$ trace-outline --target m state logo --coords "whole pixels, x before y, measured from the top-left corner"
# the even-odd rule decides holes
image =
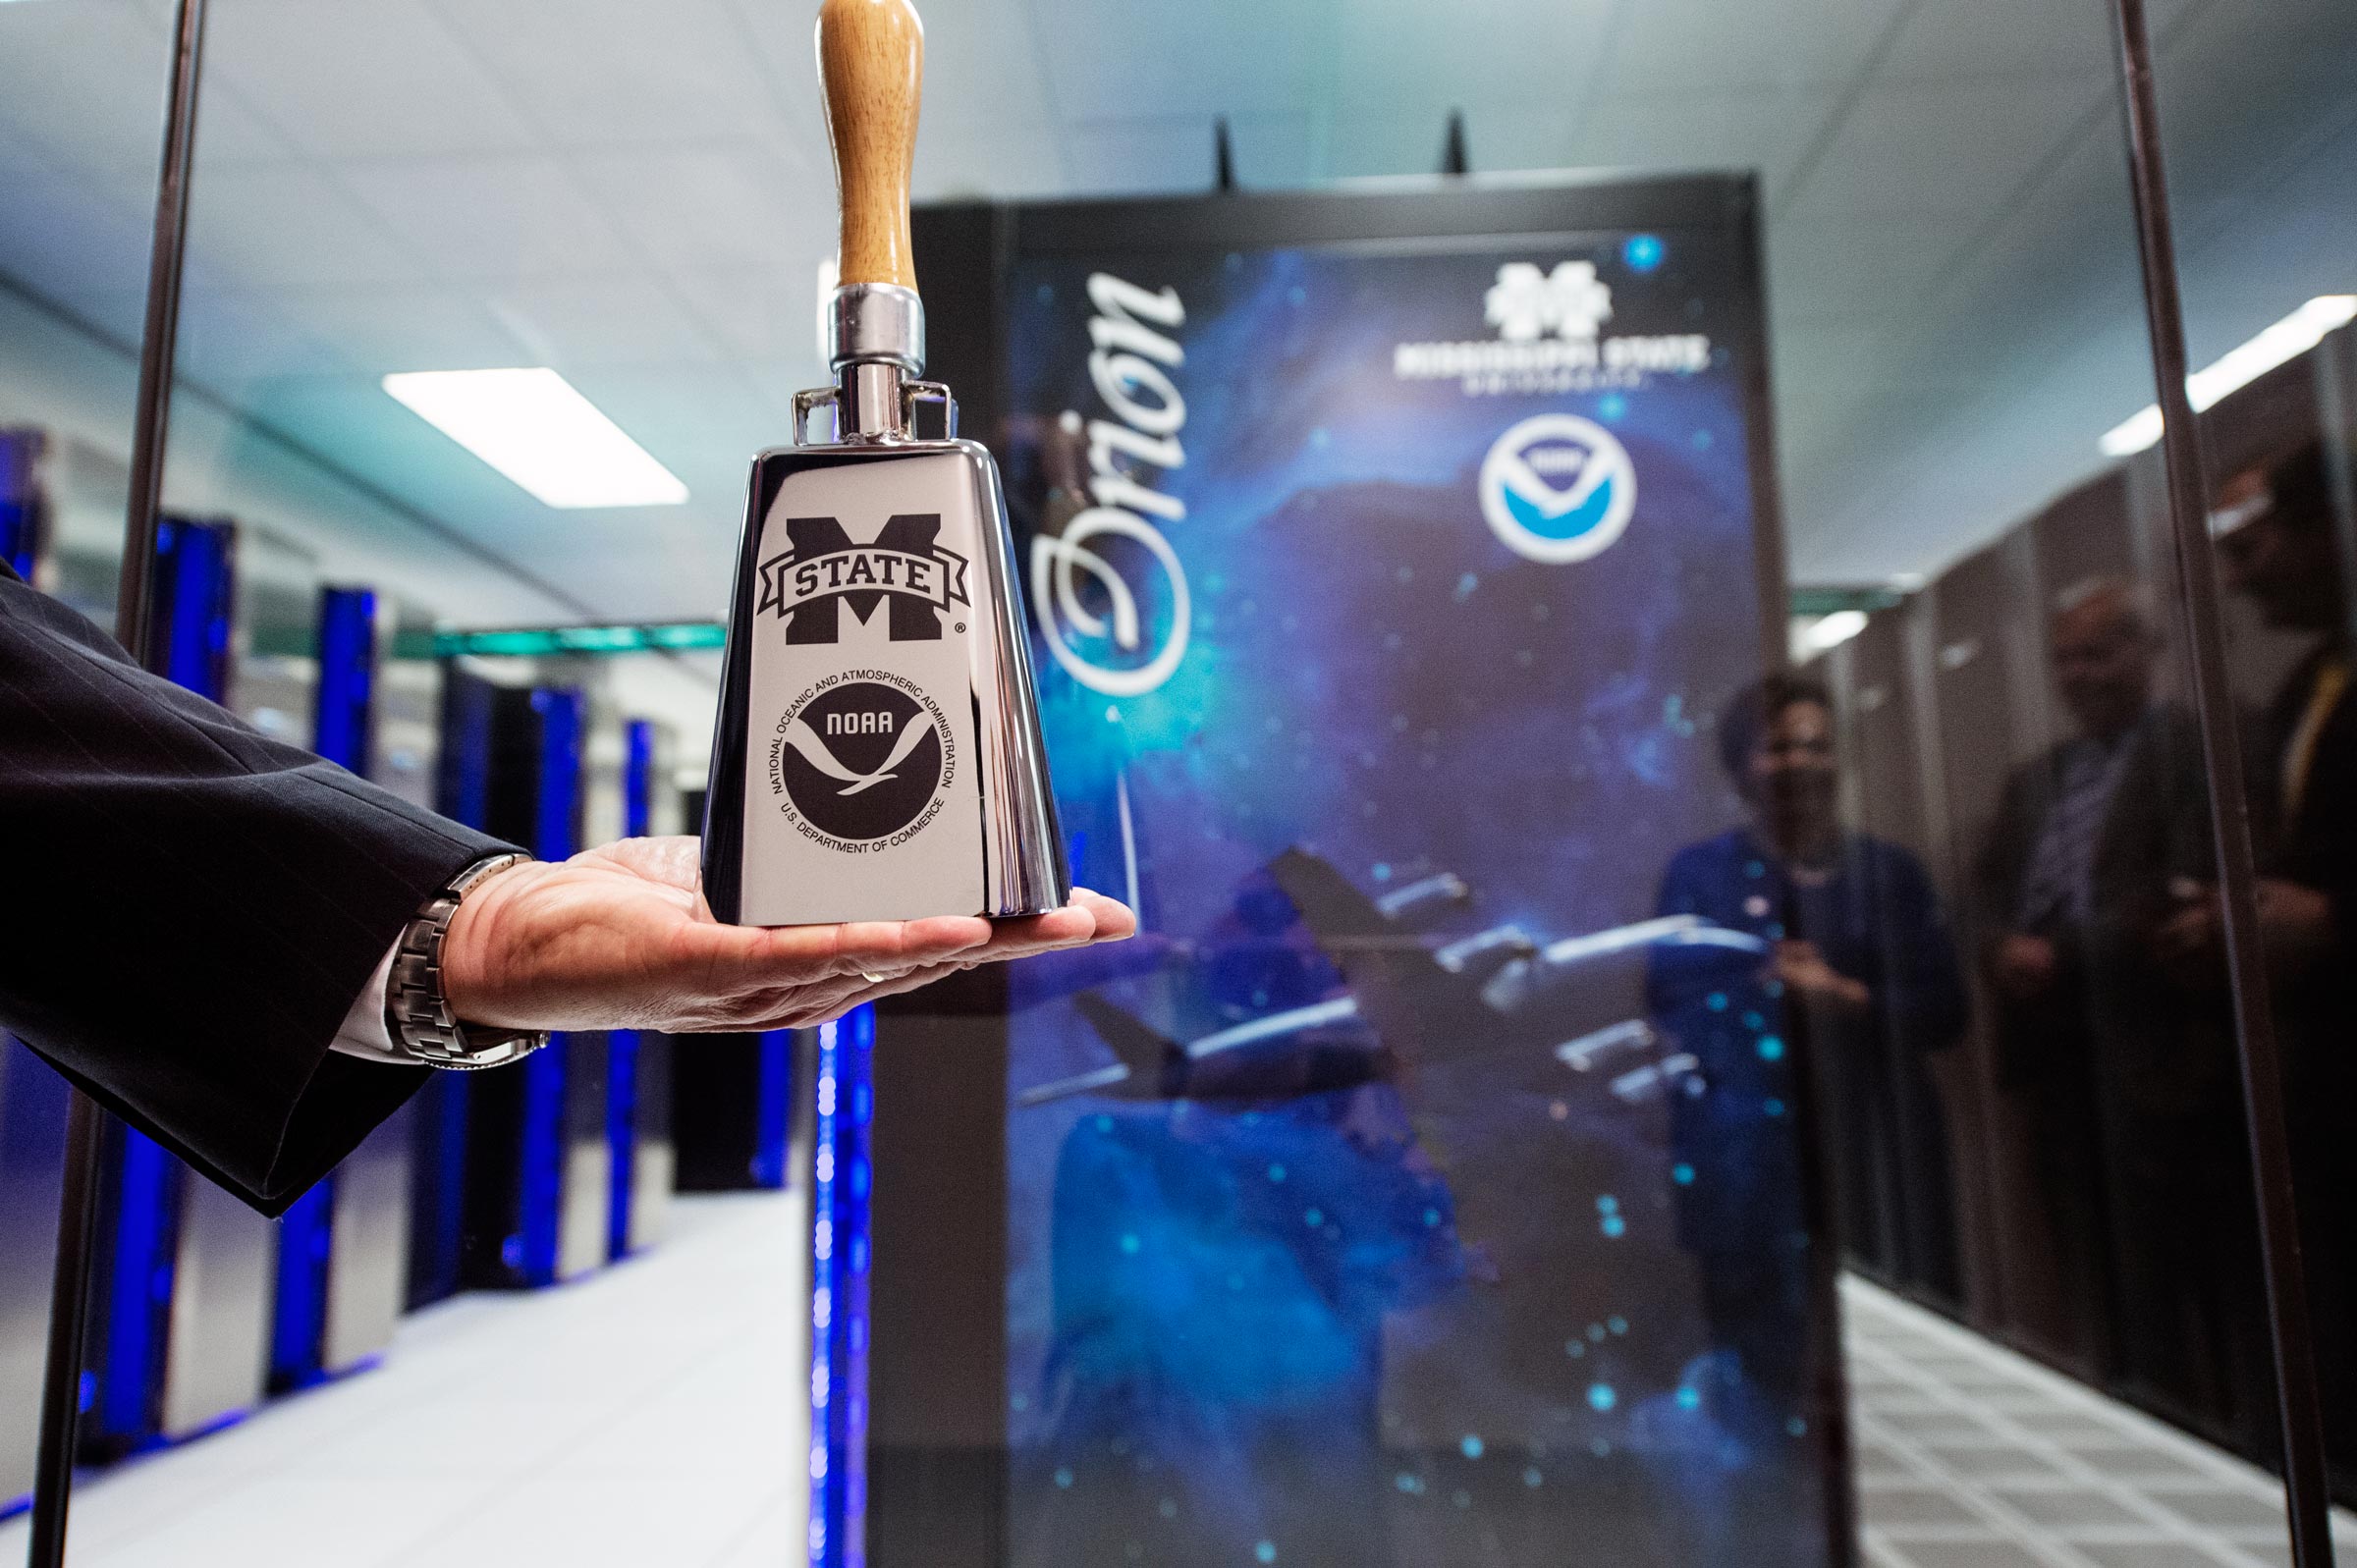
[[[1603,426],[1572,414],[1539,414],[1511,426],[1492,447],[1482,462],[1478,484],[1483,514],[1494,534],[1519,557],[1546,564],[1564,564],[1592,558],[1617,541],[1629,523],[1636,498],[1636,481],[1627,452]]]
[[[940,640],[944,614],[953,605],[968,605],[965,557],[937,545],[940,514],[893,514],[868,544],[854,544],[841,521],[833,516],[788,517],[785,524],[791,549],[760,564],[758,611],[772,611],[786,621],[786,640],[793,644],[830,644],[838,642],[843,606],[864,625],[872,620],[878,603],[889,601],[888,630],[891,641]]]
[[[1497,328],[1503,341],[1532,343],[1551,331],[1569,341],[1592,341],[1598,337],[1601,323],[1613,316],[1612,289],[1600,280],[1594,262],[1587,260],[1563,260],[1544,275],[1534,263],[1512,262],[1500,266],[1495,283],[1485,294],[1485,320]]]

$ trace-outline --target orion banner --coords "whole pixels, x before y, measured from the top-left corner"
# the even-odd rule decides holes
[[[1119,973],[1049,959],[1014,972],[1008,1099],[1010,1560],[1016,1564],[1659,1565],[1722,1561],[1811,1568],[1843,1559],[1830,1264],[1805,1184],[1801,1036],[1765,975],[1786,909],[1721,912],[1695,885],[1740,837],[1743,807],[1718,761],[1717,718],[1761,676],[1781,628],[1750,186],[1729,180],[1529,191],[1015,210],[1005,273],[1005,460],[1075,878],[1137,902],[1147,927]]]

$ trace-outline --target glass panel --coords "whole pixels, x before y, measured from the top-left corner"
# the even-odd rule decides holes
[[[2242,707],[2261,877],[2261,919],[2291,1123],[2291,1154],[2335,1499],[2357,1505],[2357,1369],[2349,1329],[2357,1305],[2357,1217],[2349,1208],[2350,1105],[2341,994],[2351,967],[2351,781],[2357,769],[2357,701],[2347,696],[2357,518],[2350,506],[2352,319],[2357,317],[2357,289],[2341,239],[2357,221],[2357,204],[2336,178],[2352,145],[2345,113],[2347,73],[2357,58],[2357,17],[2334,5],[2212,6],[2167,36],[2157,65],[2180,224],[2193,399],[2205,413],[2217,560],[2229,628],[2229,670]],[[2216,942],[2206,905],[2199,935]]]
[[[2135,446],[2152,391],[2105,0],[1584,0],[1104,8],[1055,0],[934,0],[915,187],[932,361],[1000,463],[1070,860],[1143,912],[1139,943],[944,987],[807,1038],[578,1033],[520,1070],[439,1077],[276,1227],[152,1154],[145,1241],[171,1290],[111,1298],[140,1366],[96,1366],[90,1459],[162,1449],[87,1480],[75,1540],[89,1561],[311,1563],[338,1541],[392,1564],[498,1555],[727,1564],[1763,1563],[1905,1567],[2275,1562],[2282,1531],[2247,1155],[2212,912],[2217,873],[2157,452]],[[260,728],[543,854],[701,822],[733,571],[776,563],[740,533],[747,457],[790,440],[796,392],[828,383],[814,332],[835,237],[807,18],[730,0],[212,4],[165,510],[209,562],[223,699]],[[0,424],[43,432],[52,543],[40,584],[102,620],[111,601],[167,14],[154,3],[0,2]],[[2215,400],[2209,420],[2270,894],[2333,1419],[2349,1416],[2330,941],[2336,716],[2310,652],[2349,624],[2330,568],[2357,556],[2345,473],[2357,352],[2313,312],[2306,356]],[[2350,281],[2335,270],[2349,20],[2326,0],[2154,0],[2199,363]],[[722,817],[760,792],[741,729],[720,734]]]
[[[141,320],[163,71],[161,26],[133,7],[25,4],[0,6],[0,563],[27,581],[111,627],[124,523],[137,348]],[[65,1080],[30,1049],[0,1028],[0,1556],[22,1555],[27,1538],[69,1093]],[[0,972],[27,960],[38,904],[15,880],[0,948]],[[27,851],[21,824],[0,821],[0,851],[21,874]],[[82,965],[106,961],[96,932]]]

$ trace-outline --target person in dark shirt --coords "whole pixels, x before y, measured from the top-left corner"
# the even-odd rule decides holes
[[[2347,1328],[2357,1309],[2357,1050],[2351,1049],[2347,992],[2357,968],[2357,699],[2345,565],[2352,547],[2352,519],[2338,518],[2323,452],[2313,444],[2236,474],[2222,487],[2213,521],[2226,586],[2254,602],[2272,627],[2313,638],[2312,647],[2281,682],[2261,716],[2249,776],[2252,812],[2262,827],[2258,917],[2284,1069],[2295,1179],[2330,1439],[2337,1467],[2357,1476],[2357,1349]],[[2165,935],[2182,961],[2216,963],[2222,943],[2217,899],[2191,900]]]
[[[1804,1189],[1810,1173],[1792,1117],[1801,1094],[1795,1054],[1807,1052],[1828,1122],[1815,1136],[1831,1166],[1845,1250],[1866,1270],[1953,1300],[1959,1289],[1945,1121],[1925,1064],[1959,1040],[1966,1017],[1965,992],[1941,903],[1921,863],[1901,847],[1845,829],[1838,820],[1832,700],[1823,687],[1805,678],[1778,675],[1745,691],[1727,706],[1718,728],[1722,760],[1750,809],[1746,824],[1678,851],[1664,875],[1657,907],[1663,915],[1690,915],[1762,940],[1768,958],[1729,958],[1727,947],[1659,947],[1648,972],[1649,1005],[1662,1028],[1697,1058],[1702,1092],[1672,1099],[1682,1240],[1703,1259],[1706,1307],[1720,1344],[1734,1349],[1773,1403],[1798,1409],[1805,1370],[1787,1365],[1801,1347],[1807,1300]]]
[[[2147,1398],[2221,1428],[2250,1413],[2256,1343],[2248,1332],[2252,1261],[2233,1242],[2249,1232],[2232,1042],[2218,1002],[2223,976],[2214,963],[2189,966],[2161,949],[2160,934],[2189,886],[2212,874],[2213,849],[2198,732],[2189,714],[2154,691],[2161,648],[2139,594],[2119,579],[2096,578],[2064,591],[2051,623],[2052,676],[2077,731],[2014,772],[1974,864],[1975,938],[1994,1000],[1998,1088],[2020,1118],[2039,1213],[2050,1229],[2057,1300],[2026,1304],[2026,1323],[2090,1374],[2125,1377]]]

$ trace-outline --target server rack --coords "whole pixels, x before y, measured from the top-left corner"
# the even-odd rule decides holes
[[[605,1261],[610,1240],[613,1167],[608,1126],[609,1050],[604,1033],[562,1034],[516,1068],[482,1075],[467,1087],[460,1279],[466,1284],[507,1288],[544,1285],[587,1273]],[[486,812],[488,829],[547,860],[564,860],[579,848],[587,706],[582,692],[570,687],[495,688],[490,698],[490,766]]]
[[[431,1071],[423,1088],[407,1108],[411,1133],[411,1187],[406,1304],[411,1310],[453,1295],[464,1285],[467,1133],[471,1074]],[[445,668],[441,693],[439,751],[436,758],[435,807],[442,815],[479,830],[490,831],[494,722],[499,686],[453,664]]]
[[[83,1429],[83,1447],[102,1457],[198,1433],[244,1415],[264,1392],[275,1228],[235,1198],[207,1181],[191,1178],[183,1163],[141,1134],[110,1123],[101,1170],[102,1252],[88,1359],[91,1401]],[[232,657],[236,540],[233,523],[165,518],[159,524],[148,644],[156,671],[216,702],[226,696]]]
[[[669,1037],[650,1031],[624,1030],[608,1034],[609,1060],[607,1121],[611,1181],[607,1245],[608,1258],[618,1259],[649,1246],[658,1237],[674,1185],[676,1164],[672,1129],[672,1049]],[[645,837],[652,831],[658,751],[654,725],[635,719],[625,724],[622,785],[625,837]]]
[[[0,1033],[0,1517],[28,1505],[34,1477],[38,1403],[63,1155],[67,1085],[28,1049]],[[47,509],[38,469],[45,439],[37,429],[0,429],[0,557],[26,581],[34,581],[45,544]]]
[[[299,1387],[366,1365],[389,1343],[403,1303],[410,1222],[411,1110],[406,1107],[374,1131],[330,1176],[289,1209],[280,1223],[270,1369],[273,1388]],[[317,669],[312,750],[362,776],[370,772],[374,751],[375,684],[379,651],[377,596],[368,588],[323,588],[317,609]]]
[[[31,428],[0,429],[0,557],[27,583],[33,582],[45,549],[48,527],[48,510],[45,492],[39,480],[39,468],[46,445],[45,433]]]

